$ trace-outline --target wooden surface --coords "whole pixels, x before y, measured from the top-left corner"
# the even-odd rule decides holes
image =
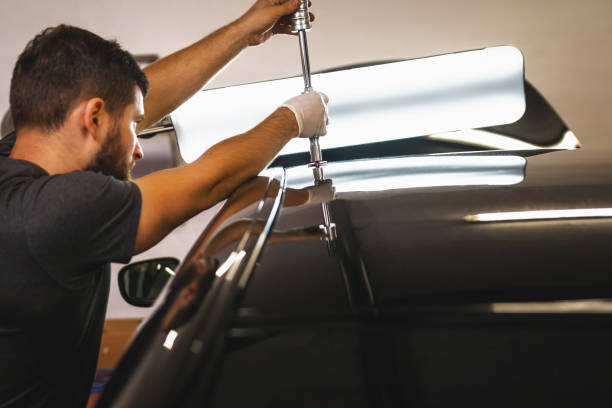
[[[130,342],[141,319],[106,319],[104,327],[100,352],[97,367],[105,369],[113,369],[115,368]],[[101,393],[93,393],[90,397],[87,408],[94,407]]]
[[[128,345],[141,319],[107,319],[105,322],[97,368],[115,368],[118,362]]]

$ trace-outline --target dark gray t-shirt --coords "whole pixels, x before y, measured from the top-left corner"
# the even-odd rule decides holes
[[[137,185],[95,173],[79,171],[52,176],[34,163],[6,158],[14,141],[9,137],[0,141],[0,406],[51,406],[72,407],[85,405],[94,376],[109,291],[110,271],[109,262],[129,262],[134,248],[141,206],[141,197]]]

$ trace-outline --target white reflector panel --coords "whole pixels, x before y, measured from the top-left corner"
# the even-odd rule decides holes
[[[312,82],[315,89],[325,92],[330,98],[329,108],[330,122],[327,135],[320,142],[323,149],[400,139],[437,133],[507,124],[519,120],[525,110],[523,57],[515,47],[503,46],[485,49],[313,75]],[[226,138],[247,131],[265,118],[287,99],[302,92],[304,80],[300,77],[200,91],[172,114],[181,153],[185,161],[192,162],[211,146]],[[309,140],[293,139],[280,153],[285,154],[308,151]]]

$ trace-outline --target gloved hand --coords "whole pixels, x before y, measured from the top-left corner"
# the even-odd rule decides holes
[[[332,180],[324,180],[323,182],[317,185],[312,186],[304,188],[308,193],[308,199],[304,204],[318,203],[329,202],[333,200],[335,196],[335,188],[332,183]]]
[[[329,98],[321,92],[311,91],[292,98],[286,101],[281,107],[285,107],[291,110],[295,115],[299,131],[297,136],[307,138],[317,136],[323,136],[327,134],[326,127],[329,122],[327,106]]]

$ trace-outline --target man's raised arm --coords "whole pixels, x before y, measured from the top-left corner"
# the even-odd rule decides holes
[[[149,93],[144,101],[145,118],[139,125],[139,130],[146,128],[174,110],[200,89],[219,71],[249,45],[256,45],[262,43],[276,33],[290,33],[289,21],[286,16],[296,11],[300,4],[300,0],[257,0],[253,6],[241,17],[191,45],[151,64],[144,69],[150,83]]]
[[[289,100],[256,127],[243,134],[227,139],[213,146],[193,163],[177,168],[159,171],[135,180],[141,192],[142,204],[137,237],[134,253],[139,253],[153,246],[176,227],[201,211],[223,200],[248,179],[254,176],[267,166],[286,143],[295,136],[307,137],[326,134],[327,114],[327,96],[316,92],[303,94]]]

